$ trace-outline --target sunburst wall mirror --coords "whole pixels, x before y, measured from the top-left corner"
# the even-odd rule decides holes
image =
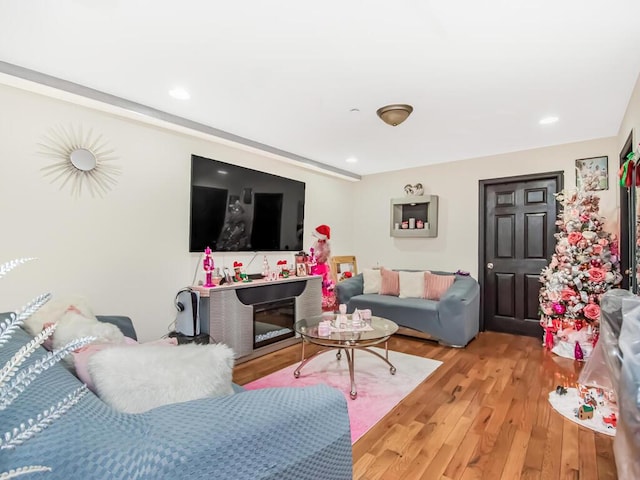
[[[83,127],[69,127],[59,126],[51,129],[45,137],[44,141],[38,144],[41,149],[39,153],[49,158],[53,158],[55,162],[42,168],[45,176],[52,177],[51,183],[60,182],[60,190],[69,185],[72,195],[80,196],[83,190],[89,190],[92,196],[98,195],[102,197],[117,184],[116,176],[122,172],[118,166],[109,163],[118,158],[113,156],[114,150],[110,148],[101,135],[94,135],[93,130],[84,131]]]

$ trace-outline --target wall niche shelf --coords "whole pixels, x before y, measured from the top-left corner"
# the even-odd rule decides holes
[[[438,215],[438,195],[418,195],[391,199],[390,234],[393,237],[437,237]],[[410,218],[415,220],[415,228],[402,228],[403,222],[411,222]],[[421,221],[423,224],[423,228],[417,228]]]

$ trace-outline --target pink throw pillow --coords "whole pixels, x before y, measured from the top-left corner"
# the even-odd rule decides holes
[[[381,281],[380,294],[383,295],[399,296],[400,290],[399,272],[388,270],[383,267],[380,271],[381,277]]]
[[[439,275],[428,272],[424,272],[425,282],[425,287],[424,298],[438,301],[455,281],[455,275]]]

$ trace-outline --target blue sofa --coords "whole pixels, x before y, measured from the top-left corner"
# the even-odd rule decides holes
[[[163,406],[141,414],[123,414],[112,409],[91,392],[47,428],[13,449],[0,450],[0,472],[29,465],[45,465],[53,469],[44,479],[208,479],[352,479],[352,451],[349,421],[345,397],[339,391],[323,385],[303,388],[278,388],[248,391],[236,386],[237,394]],[[82,384],[63,364],[57,364],[36,378],[6,410],[0,412],[0,436],[61,400]],[[0,367],[32,337],[20,329],[0,349]],[[136,335],[127,317],[100,318],[118,324],[127,336]],[[42,349],[27,360],[31,363],[46,351]]]
[[[395,296],[375,294],[363,294],[364,282],[362,273],[336,284],[338,303],[347,305],[347,311],[352,312],[356,309],[371,309],[373,315],[386,318],[410,330],[403,333],[411,333],[411,330],[427,335],[445,345],[459,347],[465,347],[479,332],[479,316],[480,290],[478,282],[470,276],[456,275],[454,283],[438,301],[416,298],[400,298]],[[430,273],[451,275],[451,273],[433,271]]]

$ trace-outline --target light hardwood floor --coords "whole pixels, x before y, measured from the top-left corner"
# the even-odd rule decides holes
[[[569,479],[592,480],[613,480],[617,478],[611,437],[583,428],[559,415],[549,405],[547,397],[562,377],[572,378],[579,373],[580,363],[558,358],[542,349],[538,339],[484,331],[464,349],[442,347],[433,342],[396,335],[389,342],[390,349],[444,361],[442,365],[353,446],[354,479],[503,480],[560,480]],[[234,382],[244,384],[299,361],[300,347],[295,345],[235,367]]]

